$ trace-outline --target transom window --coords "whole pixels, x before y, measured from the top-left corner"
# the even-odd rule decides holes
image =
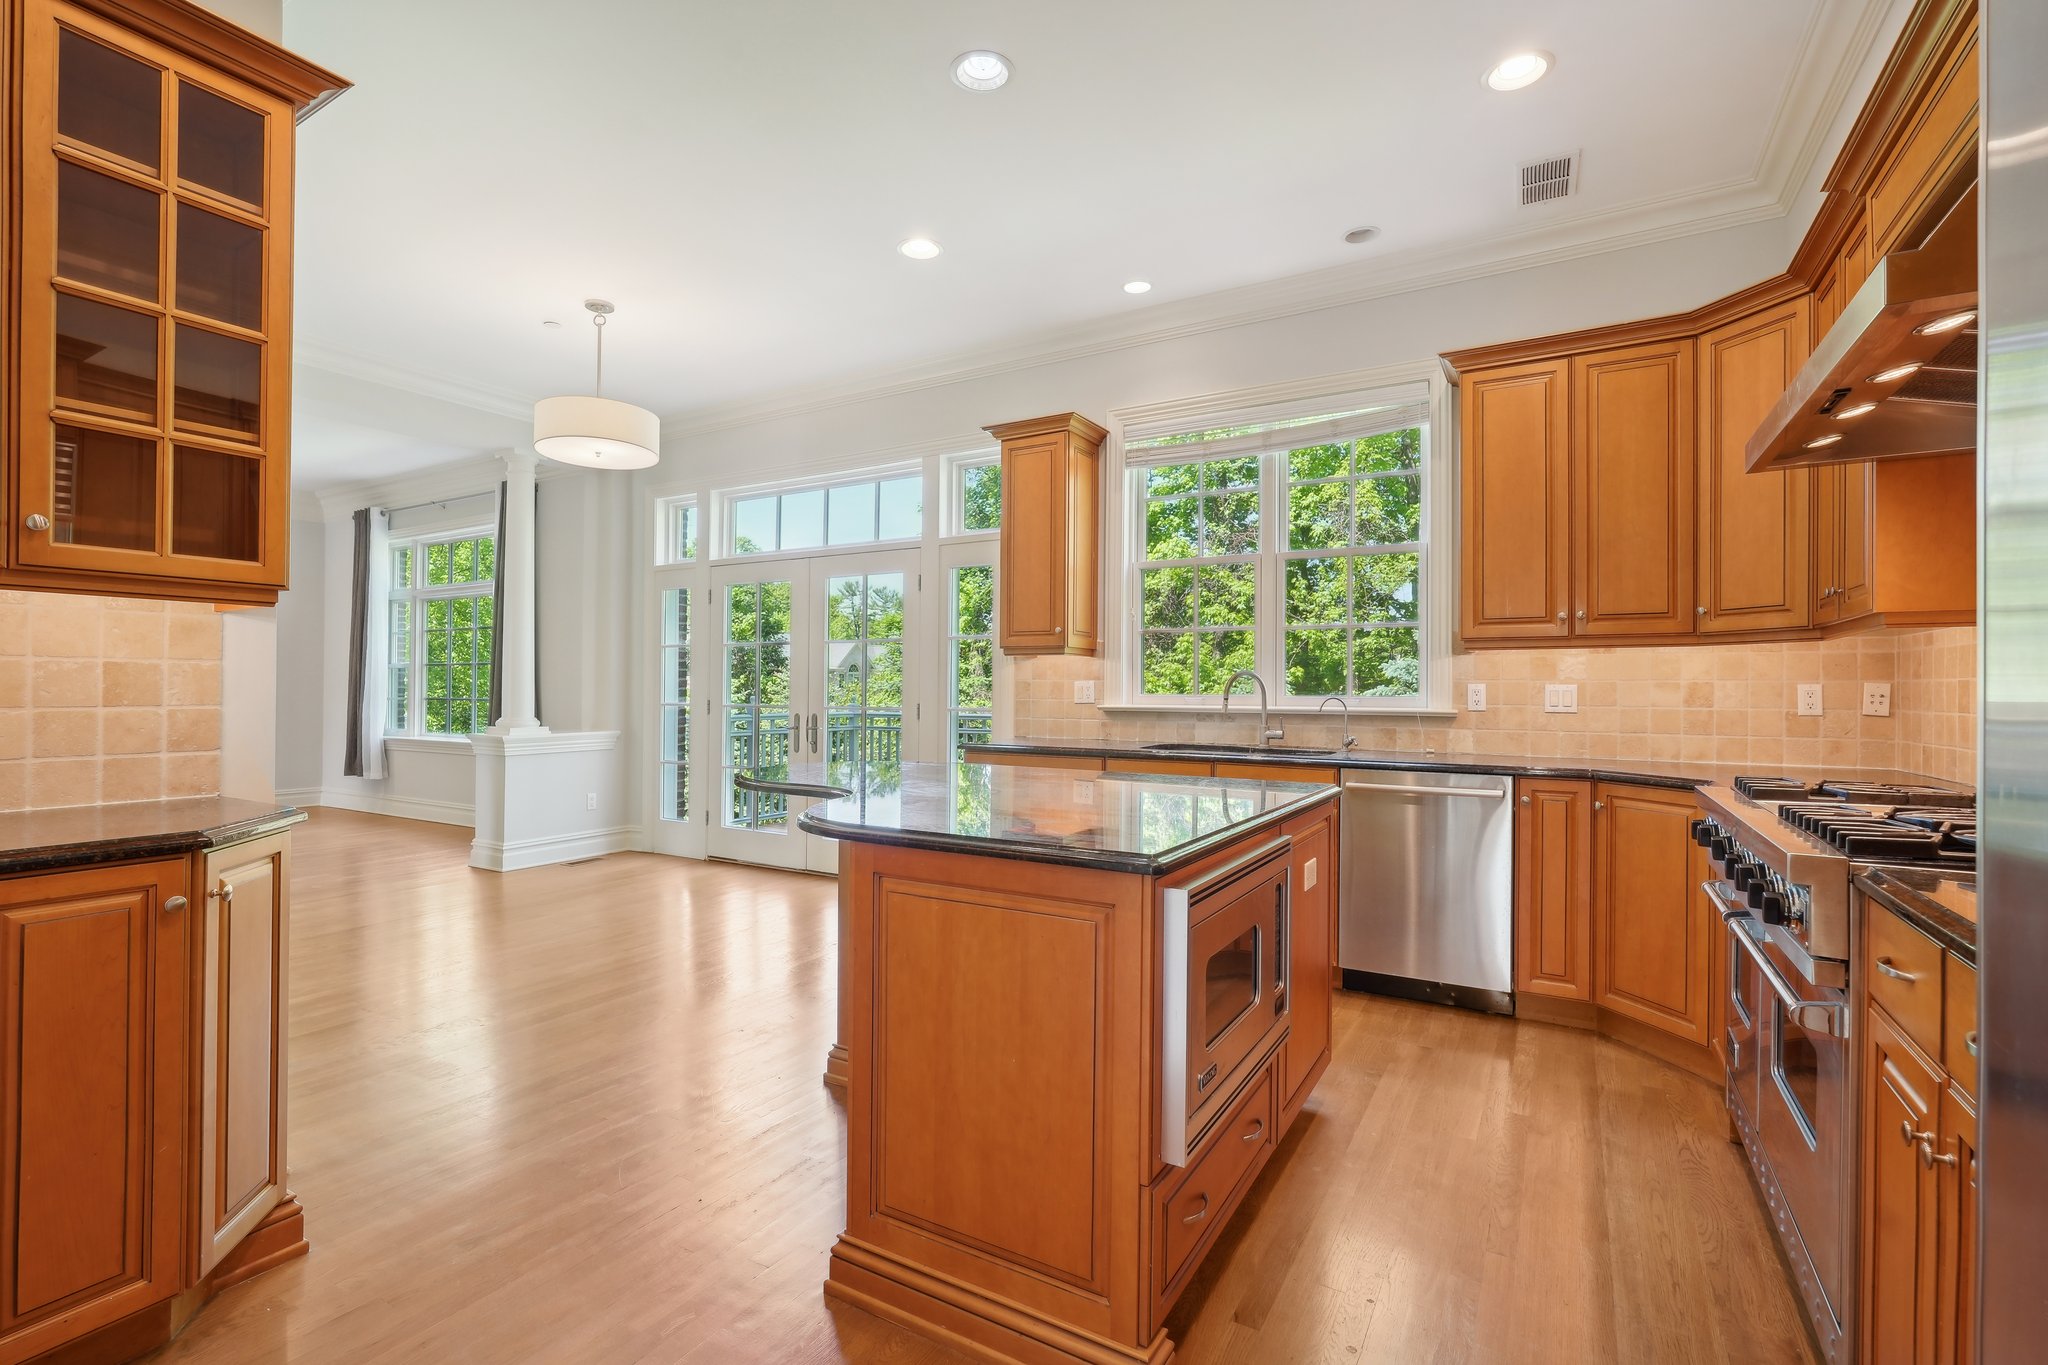
[[[957,461],[953,467],[953,503],[949,531],[954,534],[972,534],[999,530],[1001,523],[1001,467],[998,458],[990,457]]]
[[[1135,606],[1129,663],[1133,700],[1215,697],[1239,669],[1259,673],[1279,700],[1307,700],[1334,694],[1413,710],[1428,699],[1426,492],[1431,405],[1427,384],[1361,395],[1343,410],[1179,431],[1126,432]]]
[[[494,642],[495,538],[490,531],[471,531],[393,543],[389,611],[389,732],[395,734],[465,736],[490,726],[490,673]]]
[[[698,513],[695,499],[690,496],[660,499],[656,505],[656,565],[688,564],[697,557]]]
[[[864,481],[737,496],[728,501],[729,554],[736,556],[788,552],[917,539],[923,534],[924,479],[920,473]]]

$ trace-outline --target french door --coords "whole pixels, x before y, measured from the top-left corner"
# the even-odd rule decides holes
[[[804,800],[740,789],[732,781],[738,772],[780,777],[798,764],[884,763],[922,758],[917,659],[924,635],[917,551],[913,548],[714,566],[709,601],[701,639],[716,648],[702,650],[706,703],[692,714],[718,740],[707,765],[706,850],[713,855],[769,865],[829,872],[837,868],[836,842],[804,835],[794,822]]]

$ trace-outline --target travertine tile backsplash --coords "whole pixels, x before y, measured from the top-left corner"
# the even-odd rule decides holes
[[[222,625],[212,606],[0,590],[0,811],[215,794],[221,787]]]
[[[1974,629],[1961,628],[1905,634],[1876,633],[1805,642],[1632,648],[1475,651],[1453,658],[1455,717],[1398,723],[1379,716],[1359,717],[1351,729],[1362,747],[1404,751],[1700,761],[1750,765],[1894,767],[1967,781],[1974,777]],[[1236,702],[1228,719],[1211,709],[1193,717],[1104,710],[1072,701],[1073,681],[1101,677],[1100,661],[1082,658],[1014,659],[1015,733],[1022,738],[1251,741],[1255,698]],[[1285,726],[1290,741],[1335,744],[1344,732],[1333,708],[1327,717],[1287,716]],[[1577,683],[1579,710],[1568,715],[1543,712],[1542,685],[1552,681]],[[1863,682],[1894,683],[1892,716],[1861,715]],[[1796,687],[1804,681],[1823,684],[1823,715],[1797,716]],[[1484,713],[1462,709],[1469,682],[1485,682],[1488,696]]]

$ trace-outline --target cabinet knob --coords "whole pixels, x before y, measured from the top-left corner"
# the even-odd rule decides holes
[[[1696,615],[1703,617],[1708,614],[1708,609],[1704,605],[1696,607]]]
[[[1531,798],[1526,795],[1519,797],[1519,803],[1523,806],[1531,806]]]
[[[182,913],[188,906],[188,899],[183,896],[171,896],[166,899],[163,905],[164,912],[168,914]]]
[[[25,518],[25,527],[32,532],[45,532],[50,529],[51,523],[48,517],[40,513],[32,513]]]
[[[1598,812],[1604,810],[1604,801],[1596,800],[1593,804],[1593,811]]]
[[[219,899],[223,905],[231,905],[234,895],[232,884],[225,884],[219,888],[207,891],[208,899]]]
[[[1924,1140],[1919,1143],[1920,1157],[1925,1168],[1932,1169],[1937,1163],[1953,1167],[1959,1165],[1959,1157],[1953,1153],[1936,1154],[1931,1143]]]
[[[1576,619],[1582,622],[1587,619],[1587,613],[1585,609],[1579,609],[1576,613]]]
[[[1907,1145],[1931,1143],[1935,1137],[1935,1133],[1915,1131],[1909,1118],[1900,1122],[1902,1141]]]
[[[1556,620],[1560,623],[1564,623],[1567,619],[1567,613],[1561,609],[1556,615]]]

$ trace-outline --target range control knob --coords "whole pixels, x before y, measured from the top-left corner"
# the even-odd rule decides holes
[[[1746,892],[1753,885],[1760,884],[1755,864],[1738,856],[1730,862],[1730,880],[1738,892]]]
[[[1752,903],[1758,910],[1766,925],[1786,923],[1787,918],[1785,899],[1776,891],[1764,891]]]
[[[1715,860],[1724,862],[1729,858],[1730,846],[1728,840],[1718,832],[1710,838],[1707,846],[1711,857]]]
[[[1695,843],[1703,847],[1708,846],[1718,827],[1711,819],[1701,818],[1691,822],[1690,833]]]

